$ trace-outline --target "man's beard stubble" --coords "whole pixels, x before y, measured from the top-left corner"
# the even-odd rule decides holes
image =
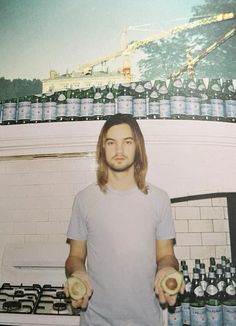
[[[115,165],[108,163],[105,159],[105,163],[109,169],[110,168],[113,172],[117,172],[119,173],[127,171],[134,165],[134,162],[132,162],[129,164],[125,166],[121,167],[113,166]]]

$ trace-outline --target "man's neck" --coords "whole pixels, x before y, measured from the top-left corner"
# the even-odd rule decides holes
[[[130,172],[132,171],[116,172],[109,170],[108,177],[108,183],[113,189],[122,191],[128,190],[136,186],[136,184],[133,173]]]

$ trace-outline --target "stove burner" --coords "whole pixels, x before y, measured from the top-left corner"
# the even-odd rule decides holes
[[[15,311],[21,309],[21,302],[17,301],[7,301],[3,303],[3,309],[9,311]]]
[[[60,299],[65,299],[66,297],[65,293],[62,291],[57,291],[56,293],[56,297]]]
[[[16,297],[23,297],[25,294],[23,290],[15,290],[14,295]]]
[[[66,303],[60,302],[55,302],[57,303],[53,303],[53,309],[57,311],[62,311],[66,310],[67,306]]]

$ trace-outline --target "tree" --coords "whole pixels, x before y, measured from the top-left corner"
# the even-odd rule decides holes
[[[1,76],[0,81],[0,99],[4,100],[8,99],[21,97],[29,95],[38,94],[42,93],[42,83],[40,80],[36,79],[31,80],[23,79],[13,79],[12,81]]]
[[[196,57],[228,31],[232,28],[235,23],[235,17],[234,19],[202,26],[176,33],[172,37],[164,39],[145,45],[142,49],[144,56],[138,63],[139,68],[143,79],[156,79],[160,77],[168,78],[172,73],[177,71],[186,64],[186,55],[189,49],[192,57]],[[235,55],[236,51],[236,34],[230,38],[198,62],[194,68],[196,77],[203,78],[201,77],[234,79],[236,75]],[[192,8],[193,15],[190,21],[193,21],[202,18],[228,12],[232,12],[236,15],[236,0],[205,0],[205,4],[193,7]]]

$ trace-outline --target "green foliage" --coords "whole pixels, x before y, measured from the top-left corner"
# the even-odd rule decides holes
[[[42,93],[42,83],[40,80],[36,79],[31,80],[23,79],[13,79],[12,81],[1,76],[0,81],[0,99],[4,100],[7,99],[15,98],[27,95],[39,94]]]
[[[187,62],[186,54],[189,49],[193,58],[202,53],[208,47],[217,41],[227,32],[235,26],[235,18],[230,20],[221,22],[214,23],[202,26],[176,33],[172,37],[164,39],[145,45],[141,50],[143,53],[143,58],[138,63],[142,79],[156,79],[160,77],[168,78],[173,73],[177,71],[184,66]],[[196,77],[201,78],[203,77],[233,79],[236,75],[235,55],[236,51],[236,34],[230,38],[200,60],[197,63],[194,68]],[[190,21],[192,21],[226,12],[234,12],[236,16],[236,0],[205,0],[205,4],[193,7],[192,8],[193,15]]]

